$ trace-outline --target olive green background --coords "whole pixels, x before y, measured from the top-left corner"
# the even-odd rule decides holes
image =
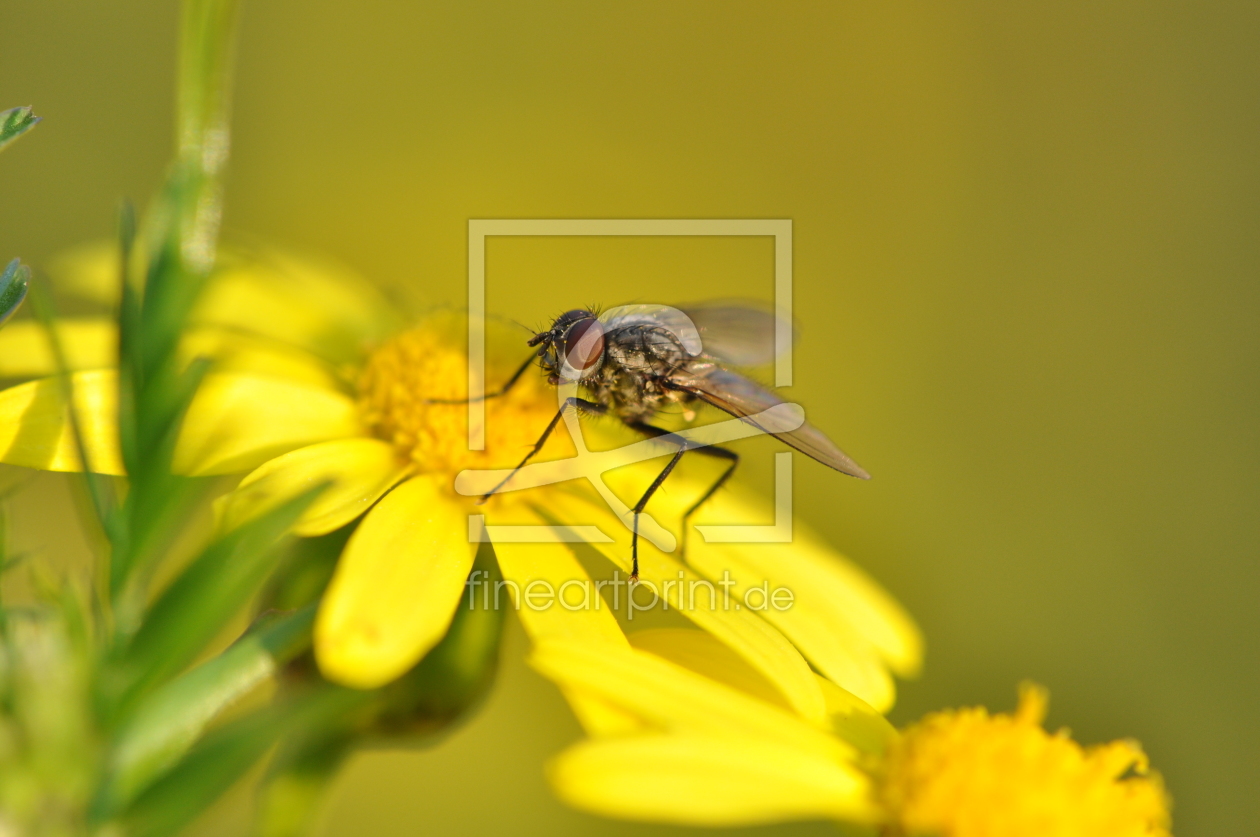
[[[226,221],[230,233],[326,254],[358,268],[413,306],[463,300],[468,218],[792,218],[795,230],[795,306],[802,328],[791,395],[876,478],[860,484],[797,456],[796,511],[885,584],[921,622],[929,651],[923,677],[904,686],[894,718],[902,723],[936,707],[979,703],[1009,709],[1023,677],[1050,687],[1052,726],[1068,725],[1083,742],[1139,737],[1172,787],[1178,835],[1245,834],[1257,823],[1260,488],[1260,177],[1260,7],[1253,3],[1089,2],[516,4],[246,0],[240,44],[235,143]],[[148,198],[158,183],[171,143],[175,2],[3,0],[0,105],[32,104],[46,121],[0,158],[0,254],[40,263],[62,247],[109,233],[119,197]],[[363,755],[336,782],[322,834],[647,833],[653,829],[569,813],[547,795],[540,763],[579,734],[554,690],[521,665],[523,639],[513,631],[503,680],[481,716],[435,750]],[[489,307],[531,326],[570,306],[770,294],[773,252],[766,239],[493,240],[487,262]],[[21,501],[18,539],[73,549],[74,538],[48,527],[70,512],[59,480],[42,477]],[[749,448],[748,480],[768,478],[770,445]],[[767,828],[764,833],[828,833],[816,824]],[[221,816],[242,816],[232,799]]]

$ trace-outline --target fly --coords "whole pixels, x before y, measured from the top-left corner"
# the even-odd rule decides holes
[[[680,447],[633,507],[632,580],[638,577],[638,517],[688,449],[729,462],[725,471],[682,516],[684,553],[688,519],[728,481],[740,461],[736,452],[714,445],[695,447],[650,421],[667,407],[706,403],[757,426],[824,465],[864,480],[870,476],[824,434],[808,423],[780,432],[759,426],[752,416],[785,402],[773,393],[727,366],[756,366],[773,358],[774,314],[740,303],[711,303],[681,309],[658,305],[625,305],[597,314],[584,308],[567,311],[527,342],[537,350],[500,388],[481,397],[491,398],[506,394],[537,359],[552,385],[576,383],[587,397],[567,398],[533,447],[508,476],[481,498],[483,502],[503,487],[541,448],[569,408],[614,417],[630,428],[651,437],[673,437]]]

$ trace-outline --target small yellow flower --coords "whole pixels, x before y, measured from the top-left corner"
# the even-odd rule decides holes
[[[1021,691],[1019,707],[1013,715],[991,715],[981,707],[933,713],[906,730],[890,749],[885,765],[880,799],[896,827],[893,833],[950,837],[987,837],[995,835],[1036,835],[1040,837],[1166,837],[1169,833],[1168,801],[1159,774],[1150,772],[1147,758],[1136,741],[1119,741],[1083,749],[1063,731],[1052,735],[1041,729],[1048,697],[1041,688],[1026,685]]]
[[[1051,736],[1040,727],[1046,700],[1044,690],[1026,687],[1013,717],[972,709],[936,713],[898,734],[874,708],[833,684],[826,683],[830,727],[826,732],[804,722],[754,670],[699,631],[659,630],[630,634],[634,651],[594,658],[583,648],[555,641],[537,645],[532,664],[571,695],[590,695],[622,715],[620,726],[586,725],[592,737],[562,753],[550,765],[549,776],[558,796],[576,807],[614,817],[705,825],[743,825],[802,819],[830,819],[865,825],[891,837],[1169,837],[1168,799],[1137,743],[1125,741],[1083,749],[1063,732]]]
[[[410,331],[397,331],[387,305],[354,290],[355,282],[290,256],[263,259],[233,258],[210,285],[180,351],[213,356],[217,363],[190,406],[175,453],[175,470],[190,475],[245,474],[236,490],[219,501],[220,523],[229,527],[319,483],[332,482],[296,525],[298,535],[321,535],[363,518],[347,544],[321,605],[315,631],[316,658],[327,677],[355,687],[379,686],[406,671],[443,636],[465,592],[475,544],[470,543],[469,514],[483,514],[491,526],[596,525],[611,541],[594,545],[616,566],[629,569],[629,531],[587,485],[571,482],[498,494],[482,507],[451,488],[461,470],[509,467],[517,462],[558,408],[555,391],[528,373],[507,396],[486,401],[485,452],[467,450],[467,406],[429,401],[463,397],[467,379],[462,322],[452,315],[431,317]],[[837,683],[880,709],[891,705],[895,693],[891,674],[913,675],[921,659],[921,639],[911,619],[873,582],[798,523],[791,544],[709,544],[692,537],[686,562],[641,542],[641,590],[659,592],[664,606],[678,610],[763,679],[798,719],[819,729],[828,726],[827,692]],[[494,543],[495,553],[527,632],[539,643],[562,638],[608,654],[631,651],[625,634],[568,543]],[[93,470],[119,475],[111,323],[98,319],[71,323],[62,331],[77,369],[72,387]],[[38,379],[0,392],[0,461],[52,470],[81,468],[55,382]],[[48,362],[38,329],[0,331],[0,375],[48,374]],[[723,491],[696,517],[699,523],[761,523],[774,514],[762,501],[735,487]],[[760,585],[790,588],[795,599],[789,609],[740,607],[691,588],[725,581],[735,602]],[[529,352],[520,334],[498,335],[490,329],[486,376],[489,385],[508,376]],[[669,526],[707,485],[680,472],[651,512]],[[651,460],[605,475],[620,498],[638,496],[661,465]],[[86,254],[70,272],[84,291],[105,300],[107,254]],[[600,699],[576,692],[568,696],[585,723],[614,728],[625,716]],[[521,606],[521,593],[536,582],[560,593],[549,607]],[[572,452],[567,437],[558,431],[539,458],[561,458]]]

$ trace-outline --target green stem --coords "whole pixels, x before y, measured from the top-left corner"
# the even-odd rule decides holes
[[[147,600],[144,589],[135,594],[136,572],[155,559],[154,552],[191,499],[190,486],[169,475],[175,437],[196,382],[177,360],[179,340],[215,262],[221,215],[222,177],[229,150],[230,71],[234,30],[239,7],[238,0],[184,0],[181,29],[176,129],[177,155],[161,194],[145,217],[141,239],[147,246],[142,258],[126,259],[120,341],[121,394],[119,423],[125,462],[132,484],[123,512],[124,524],[111,573],[111,590],[119,606],[124,599]]]

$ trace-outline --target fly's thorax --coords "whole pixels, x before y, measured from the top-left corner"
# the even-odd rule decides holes
[[[663,327],[637,324],[609,331],[606,336],[606,362],[625,369],[661,377],[678,368],[691,357],[684,347],[679,337]]]
[[[670,373],[686,364],[690,357],[679,339],[667,329],[646,324],[636,324],[607,331],[605,335],[604,357],[598,369],[583,380],[583,385],[593,401],[609,409],[612,414],[625,421],[647,420],[670,404],[685,399],[685,394],[667,387],[665,383]]]

